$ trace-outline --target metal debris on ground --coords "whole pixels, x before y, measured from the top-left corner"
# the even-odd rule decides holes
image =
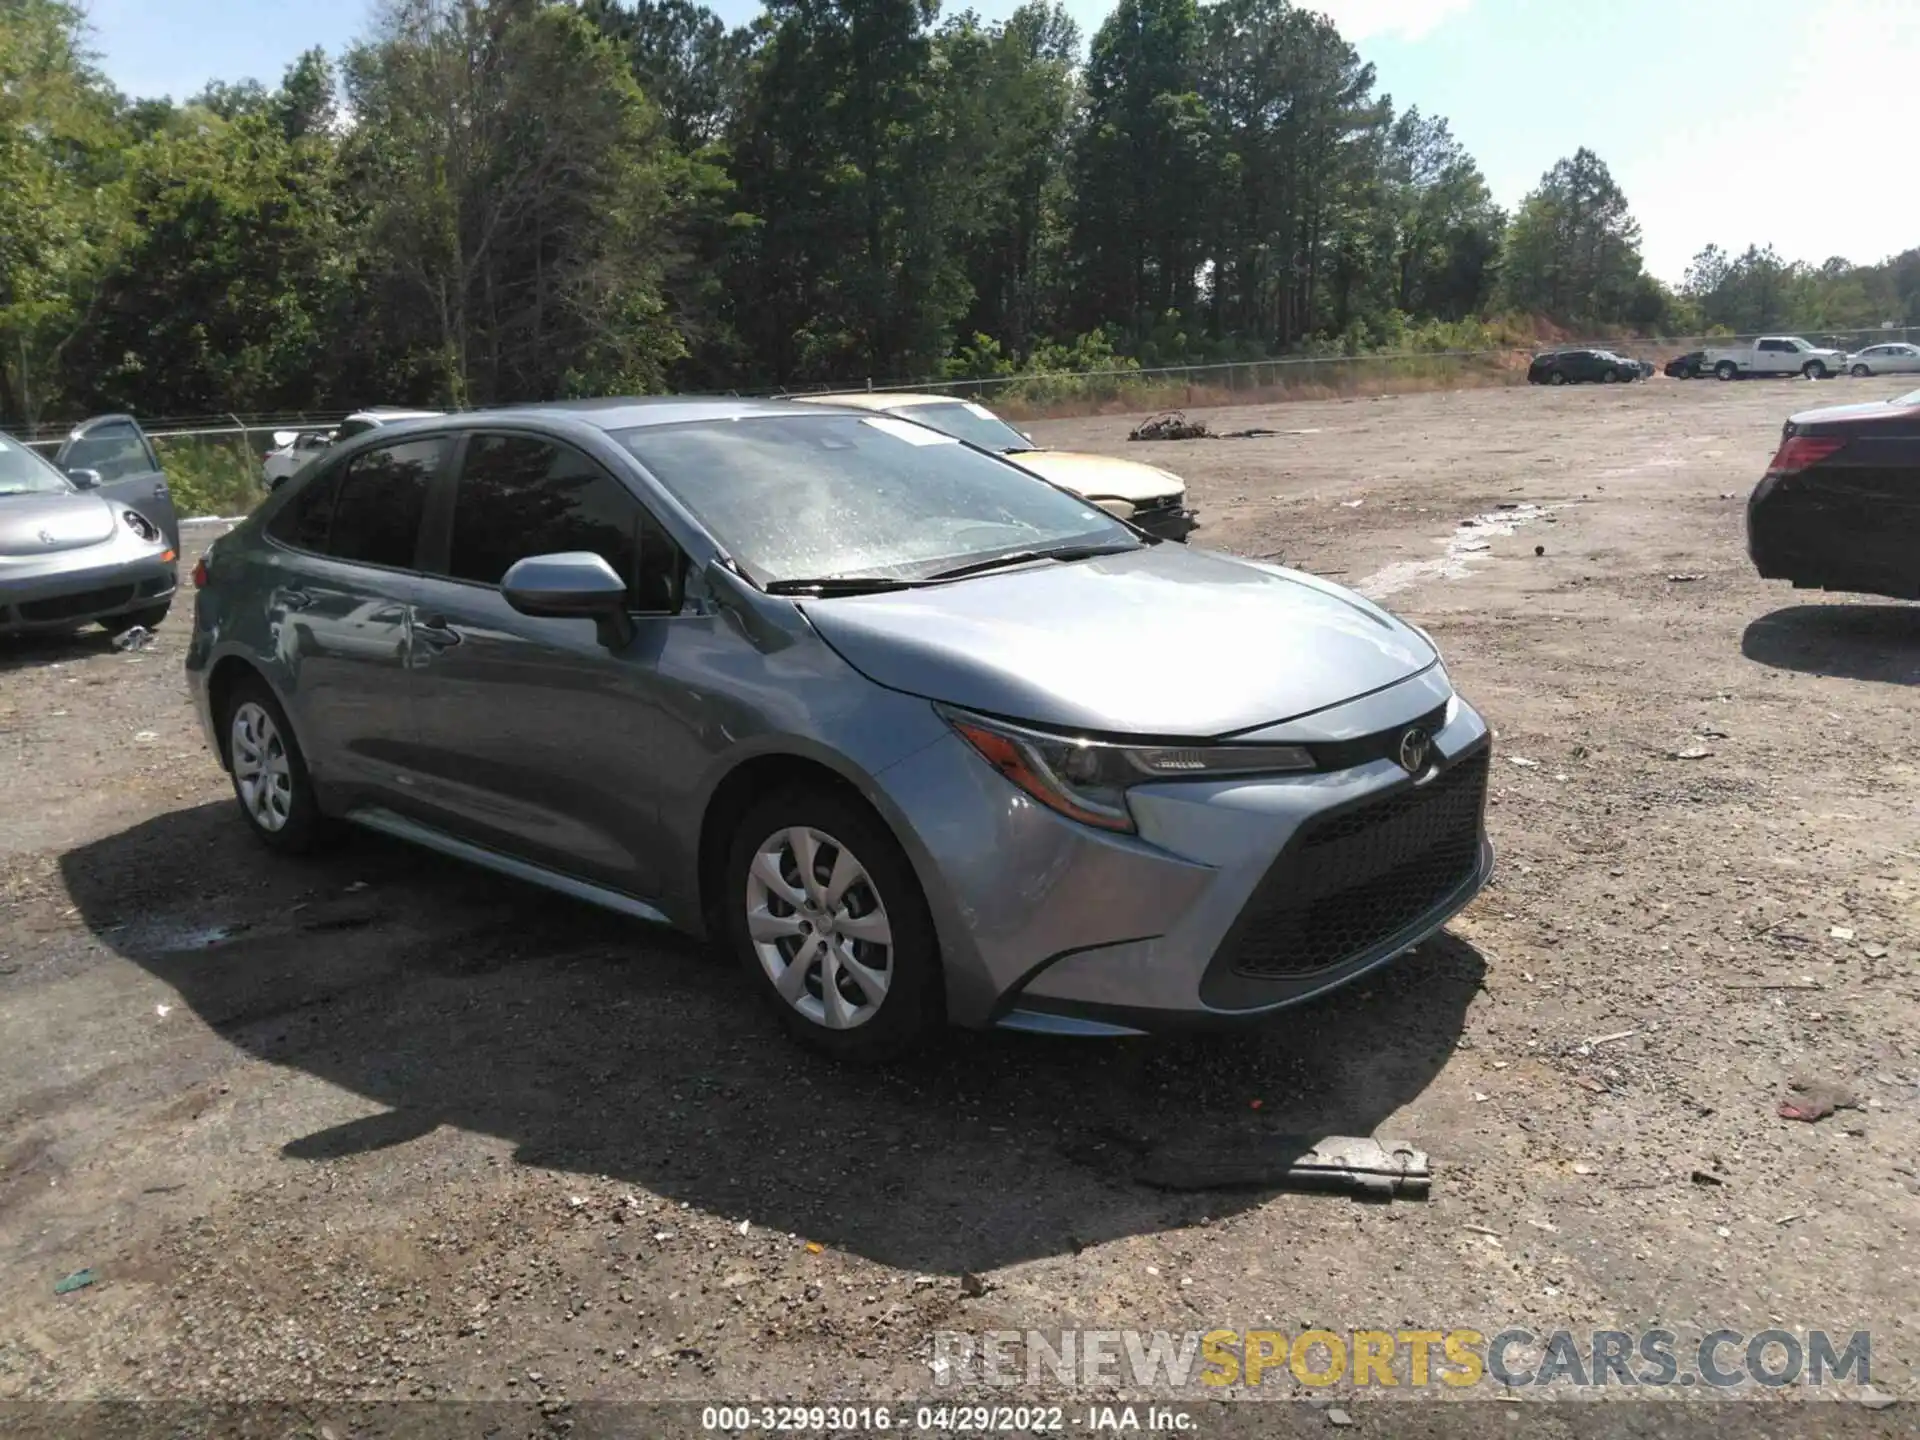
[[[114,649],[125,652],[142,650],[151,645],[155,638],[152,632],[144,626],[135,625],[113,636],[112,643]]]
[[[1128,437],[1129,441],[1178,440],[1212,438],[1212,433],[1204,423],[1189,420],[1184,412],[1176,410],[1156,414],[1143,421],[1130,432]]]
[[[94,1269],[88,1268],[70,1273],[55,1283],[54,1290],[57,1295],[65,1295],[89,1287],[96,1282],[97,1277]]]
[[[1138,1177],[1143,1183],[1161,1190],[1186,1191],[1271,1187],[1284,1189],[1349,1192],[1381,1198],[1427,1198],[1432,1175],[1427,1155],[1405,1144],[1362,1137],[1326,1137],[1316,1140],[1301,1136],[1274,1135],[1247,1140],[1210,1140],[1177,1143],[1149,1155]]]

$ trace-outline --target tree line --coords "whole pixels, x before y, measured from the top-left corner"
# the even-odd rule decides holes
[[[110,407],[162,415],[325,409],[380,402],[458,405],[591,393],[764,388],[1141,363],[1152,365],[1458,342],[1494,314],[1653,332],[1920,323],[1920,249],[1878,266],[1786,264],[1770,251],[1703,251],[1677,291],[1646,274],[1628,201],[1591,150],[1560,160],[1509,216],[1447,123],[1378,92],[1374,71],[1325,17],[1282,0],[1121,0],[1087,45],[1060,4],[1031,0],[998,24],[924,0],[769,0],[752,24],[732,29],[692,0],[390,0],[344,55],[303,54],[276,85],[218,82],[184,102],[121,96],[95,67],[81,11],[67,0],[5,0],[0,6],[0,416],[12,422]]]

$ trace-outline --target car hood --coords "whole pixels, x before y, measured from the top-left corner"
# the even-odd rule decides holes
[[[1100,455],[1042,449],[1016,452],[1005,458],[1059,486],[1093,500],[1120,499],[1134,504],[1171,495],[1184,495],[1186,485],[1178,476],[1150,464]]]
[[[908,591],[800,602],[802,610],[823,639],[865,676],[889,688],[1013,719],[1069,729],[1163,737],[1214,737],[1290,720],[1397,683],[1432,666],[1439,657],[1422,635],[1364,599],[1316,577],[1175,544],[1164,544],[1082,561],[1051,563]]]
[[[0,557],[38,556],[95,545],[112,537],[117,520],[115,508],[100,496],[77,493],[51,493],[0,496]]]

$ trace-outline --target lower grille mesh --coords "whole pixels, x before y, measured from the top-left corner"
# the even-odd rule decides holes
[[[19,603],[17,609],[22,619],[28,622],[48,622],[84,616],[125,604],[134,597],[134,586],[128,584],[108,588]]]
[[[1470,878],[1477,864],[1490,757],[1484,752],[1445,771],[1424,786],[1399,791],[1385,799],[1307,825],[1254,894],[1242,916],[1232,967],[1245,976],[1292,977],[1318,972],[1360,954],[1419,919]]]

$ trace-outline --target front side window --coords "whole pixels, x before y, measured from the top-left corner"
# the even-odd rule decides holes
[[[74,488],[71,482],[52,465],[30,449],[6,437],[0,437],[0,497],[25,494],[48,494],[71,493]]]
[[[479,435],[470,440],[456,493],[448,572],[454,578],[497,587],[511,565],[529,556],[570,552],[598,553],[628,584],[632,608],[649,613],[674,613],[680,609],[685,563],[678,546],[629,490],[582,454],[566,446],[527,436]]]
[[[1133,548],[1142,542],[1105,512],[1001,460],[893,416],[765,416],[630,429],[613,435],[697,518],[745,571],[762,586],[821,578],[882,577],[912,582],[969,563],[1025,551],[1082,547]]]
[[[68,443],[63,462],[69,469],[91,469],[97,471],[106,483],[150,473],[156,468],[152,456],[138,430],[127,422],[108,422],[91,428],[81,437]]]

